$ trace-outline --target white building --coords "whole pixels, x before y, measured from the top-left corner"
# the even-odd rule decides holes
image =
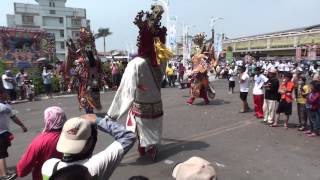
[[[65,41],[69,38],[75,39],[79,37],[79,33],[80,27],[86,27],[90,26],[90,21],[86,19],[86,9],[75,8],[67,7],[65,5],[67,0],[34,0],[38,3],[36,4],[14,3],[14,15],[7,15],[7,23],[9,27],[14,27],[40,29],[44,30],[50,33],[54,33],[56,42],[56,53],[58,58],[63,60],[65,58],[66,50],[66,46]]]

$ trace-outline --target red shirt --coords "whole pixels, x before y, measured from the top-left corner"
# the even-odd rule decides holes
[[[19,162],[18,163],[16,167],[17,171],[17,175],[18,177],[22,177],[27,176],[32,170],[32,179],[35,180],[42,180],[42,176],[41,171],[42,166],[45,161],[51,158],[57,158],[61,159],[62,157],[62,153],[57,152],[56,147],[61,132],[44,132],[40,134],[35,138],[33,140],[29,146]]]
[[[291,81],[287,82],[282,82],[279,88],[280,93],[282,91],[284,91],[280,94],[282,94],[281,96],[281,100],[282,99],[288,102],[289,103],[291,103],[293,99],[292,97],[292,93],[294,88],[294,83]]]

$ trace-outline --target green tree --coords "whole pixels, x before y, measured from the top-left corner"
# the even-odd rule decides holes
[[[106,40],[105,40],[108,35],[109,37],[112,33],[109,28],[99,28],[98,31],[99,32],[95,34],[95,37],[96,39],[103,38],[104,53],[104,57],[106,54]]]

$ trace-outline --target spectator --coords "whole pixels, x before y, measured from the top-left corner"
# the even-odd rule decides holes
[[[33,83],[31,80],[27,80],[27,82],[26,80],[24,84],[26,91],[26,96],[29,101],[34,101],[35,99],[35,91]]]
[[[171,87],[175,87],[174,78],[174,69],[173,69],[171,64],[170,63],[166,69],[166,73],[168,80],[169,86]]]
[[[191,158],[184,162],[176,165],[172,173],[172,176],[177,180],[215,180],[217,179],[215,170],[211,163],[199,157],[191,157]]]
[[[177,80],[179,75],[178,68],[175,64],[172,66],[174,73],[174,78],[173,76],[174,84]]]
[[[45,161],[51,158],[62,158],[62,153],[60,153],[56,150],[56,146],[61,133],[62,128],[66,120],[66,116],[63,110],[59,107],[54,106],[47,108],[44,112],[44,118],[45,126],[42,133],[41,133],[35,138],[33,140],[20,160],[17,165],[17,173],[18,177],[23,177],[28,175],[32,170],[32,180],[42,180],[41,169],[42,166]]]
[[[112,81],[113,87],[113,88],[117,89],[120,83],[120,73],[118,65],[116,62],[113,62],[111,66]]]
[[[45,89],[47,97],[50,98],[48,97],[52,98],[52,81],[53,75],[51,71],[50,71],[45,67],[44,66],[42,75],[43,81],[43,82]]]
[[[2,75],[2,80],[3,86],[7,95],[9,96],[10,100],[11,101],[12,101],[16,100],[16,96],[15,87],[16,83],[15,78],[14,79],[10,70],[6,70],[5,72],[6,73]]]
[[[62,72],[60,72],[58,76],[59,80],[59,84],[60,94],[63,94],[65,91],[66,87],[65,84],[66,86],[65,82],[66,84],[64,76]]]
[[[71,165],[78,164],[87,168],[91,176],[96,178],[94,179],[104,180],[109,178],[124,156],[135,143],[136,138],[134,133],[125,129],[121,124],[111,121],[107,118],[97,118],[95,115],[89,114],[81,117],[73,118],[67,121],[63,127],[62,132],[57,145],[57,150],[63,154],[63,159],[52,158],[45,162],[42,168],[42,173],[44,178],[49,179],[54,173],[54,171]],[[108,133],[115,138],[115,141],[104,150],[99,153],[92,156],[93,151],[97,140],[97,135],[96,124],[101,131]]]
[[[310,84],[310,89],[311,93],[307,96],[307,107],[310,123],[310,130],[309,130],[304,133],[308,134],[309,137],[315,137],[319,135],[320,125],[320,83],[316,81],[312,81]]]
[[[306,77],[304,77],[301,73],[298,77],[298,79],[295,91],[296,96],[297,108],[298,115],[299,121],[299,126],[298,124],[299,129],[297,130],[301,131],[305,131],[307,127],[307,118],[306,101],[307,101],[306,96],[310,93],[310,89],[308,85],[306,85]]]
[[[263,87],[266,82],[267,82],[268,78],[262,74],[262,71],[260,67],[257,67],[255,71],[256,73],[256,75],[254,77],[255,84],[254,85],[253,91],[254,105],[255,113],[256,117],[260,119],[264,118],[263,113],[263,104],[264,98]]]
[[[26,79],[27,81],[28,77],[27,73],[25,73],[23,68],[21,69],[20,69],[19,73],[16,74],[16,79],[17,85],[19,89],[20,93],[20,98],[18,98],[22,100],[25,99],[26,95],[25,89],[24,87],[24,83]]]
[[[9,146],[11,146],[11,141],[13,140],[13,136],[10,132],[9,127],[9,123],[11,120],[22,128],[23,132],[27,132],[27,129],[17,116],[15,114],[11,107],[7,104],[3,103],[6,101],[6,97],[3,92],[0,92],[0,179],[3,180],[10,180],[15,178],[17,174],[8,174],[7,171],[6,162],[5,158],[9,156],[7,151]]]
[[[234,68],[235,67],[231,66],[228,72],[229,87],[229,94],[233,94],[234,93],[235,81],[235,73]]]
[[[268,73],[268,80],[265,84],[264,89],[265,87],[265,96],[263,108],[264,120],[263,122],[268,124],[272,124],[274,121],[274,117],[276,109],[276,104],[280,97],[278,92],[279,86],[279,81],[277,77],[277,71],[275,68],[271,68]]]
[[[241,109],[240,113],[245,113],[250,111],[250,109],[247,101],[247,97],[249,89],[249,80],[250,78],[246,71],[246,67],[245,66],[241,66],[240,69],[240,98],[243,104],[242,111]]]
[[[279,88],[279,93],[281,94],[281,98],[276,112],[276,117],[274,123],[269,127],[276,127],[278,126],[278,122],[280,118],[280,114],[283,113],[286,115],[285,124],[284,122],[284,126],[287,130],[288,126],[289,117],[292,113],[292,93],[294,88],[294,84],[291,80],[292,78],[292,74],[287,72],[284,74],[283,80]]]
[[[178,71],[179,75],[179,78],[178,79],[179,83],[182,83],[184,79],[185,69],[184,65],[182,64],[184,63],[179,63]]]

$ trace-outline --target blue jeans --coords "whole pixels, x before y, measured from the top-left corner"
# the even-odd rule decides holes
[[[320,111],[319,109],[315,111],[313,111],[309,110],[308,116],[310,121],[310,130],[314,132],[317,132],[318,133],[320,129]]]

